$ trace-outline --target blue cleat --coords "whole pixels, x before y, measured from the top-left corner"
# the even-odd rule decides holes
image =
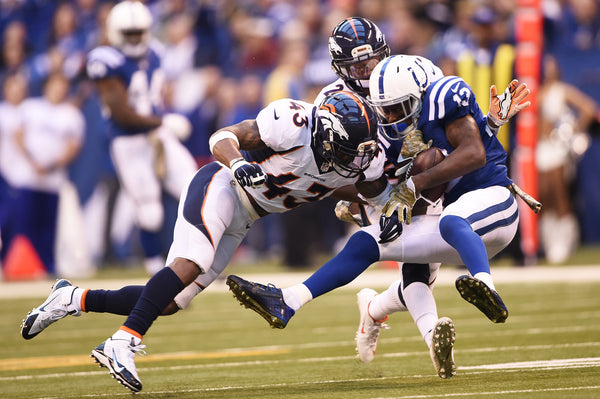
[[[456,287],[463,299],[477,307],[483,313],[494,323],[504,323],[508,316],[508,310],[497,292],[491,289],[483,282],[473,277],[464,275],[457,278],[455,282]]]
[[[226,282],[233,294],[235,298],[244,306],[253,310],[265,319],[269,323],[271,327],[281,329],[285,328],[291,317],[295,314],[294,310],[285,304],[283,298],[281,289],[278,288],[271,284],[265,285],[248,281],[234,275],[228,275]]]

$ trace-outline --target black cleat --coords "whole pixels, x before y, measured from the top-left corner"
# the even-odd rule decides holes
[[[491,289],[483,282],[473,277],[464,275],[457,278],[455,283],[456,287],[463,299],[477,307],[483,313],[494,323],[504,323],[508,316],[508,310],[497,292]]]

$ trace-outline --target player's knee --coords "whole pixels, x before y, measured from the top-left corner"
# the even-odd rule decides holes
[[[459,236],[464,232],[473,231],[469,224],[464,218],[454,215],[443,216],[440,220],[439,225],[440,234],[445,241],[451,243]]]
[[[406,288],[411,284],[415,282],[420,282],[429,285],[430,272],[428,264],[424,264],[404,263],[402,267],[403,287]]]
[[[175,302],[176,301],[172,301],[163,311],[161,314],[163,316],[175,314],[180,309],[178,306]]]
[[[158,202],[148,202],[137,205],[137,214],[139,226],[142,229],[150,231],[157,231],[161,228],[163,223],[164,211],[162,205]]]

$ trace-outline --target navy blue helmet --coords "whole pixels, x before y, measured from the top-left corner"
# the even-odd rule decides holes
[[[369,104],[358,96],[348,92],[338,92],[326,96],[320,104],[317,113],[317,128],[314,135],[314,147],[317,154],[322,158],[321,169],[324,173],[332,168],[340,175],[344,177],[355,177],[367,169],[378,151],[377,138],[377,119],[375,113]]]
[[[329,49],[332,67],[336,74],[353,90],[364,96],[368,95],[370,73],[380,60],[390,55],[390,50],[380,29],[371,20],[361,17],[350,17],[340,22],[333,30],[329,40]]]

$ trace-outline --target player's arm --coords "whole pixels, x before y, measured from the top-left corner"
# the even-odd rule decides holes
[[[474,171],[484,166],[486,162],[486,155],[485,148],[481,139],[479,129],[475,120],[470,114],[452,121],[446,128],[446,136],[449,142],[455,149],[446,156],[443,161],[433,167],[411,177],[415,187],[415,192],[417,197],[422,190],[436,186],[445,183]]]
[[[246,120],[239,123],[219,130],[212,135],[209,140],[209,147],[211,152],[218,161],[229,166],[239,184],[243,186],[252,187],[260,187],[266,180],[266,175],[258,164],[247,162],[242,155],[240,150],[246,150],[250,151],[263,149],[267,148],[266,144],[261,140],[258,127],[256,120]]]
[[[162,124],[162,118],[154,115],[142,115],[136,112],[134,108],[129,104],[127,91],[125,86],[121,80],[116,77],[109,76],[103,79],[95,80],[98,91],[101,99],[110,112],[112,119],[119,125],[128,128],[143,130],[152,130],[158,127]]]

